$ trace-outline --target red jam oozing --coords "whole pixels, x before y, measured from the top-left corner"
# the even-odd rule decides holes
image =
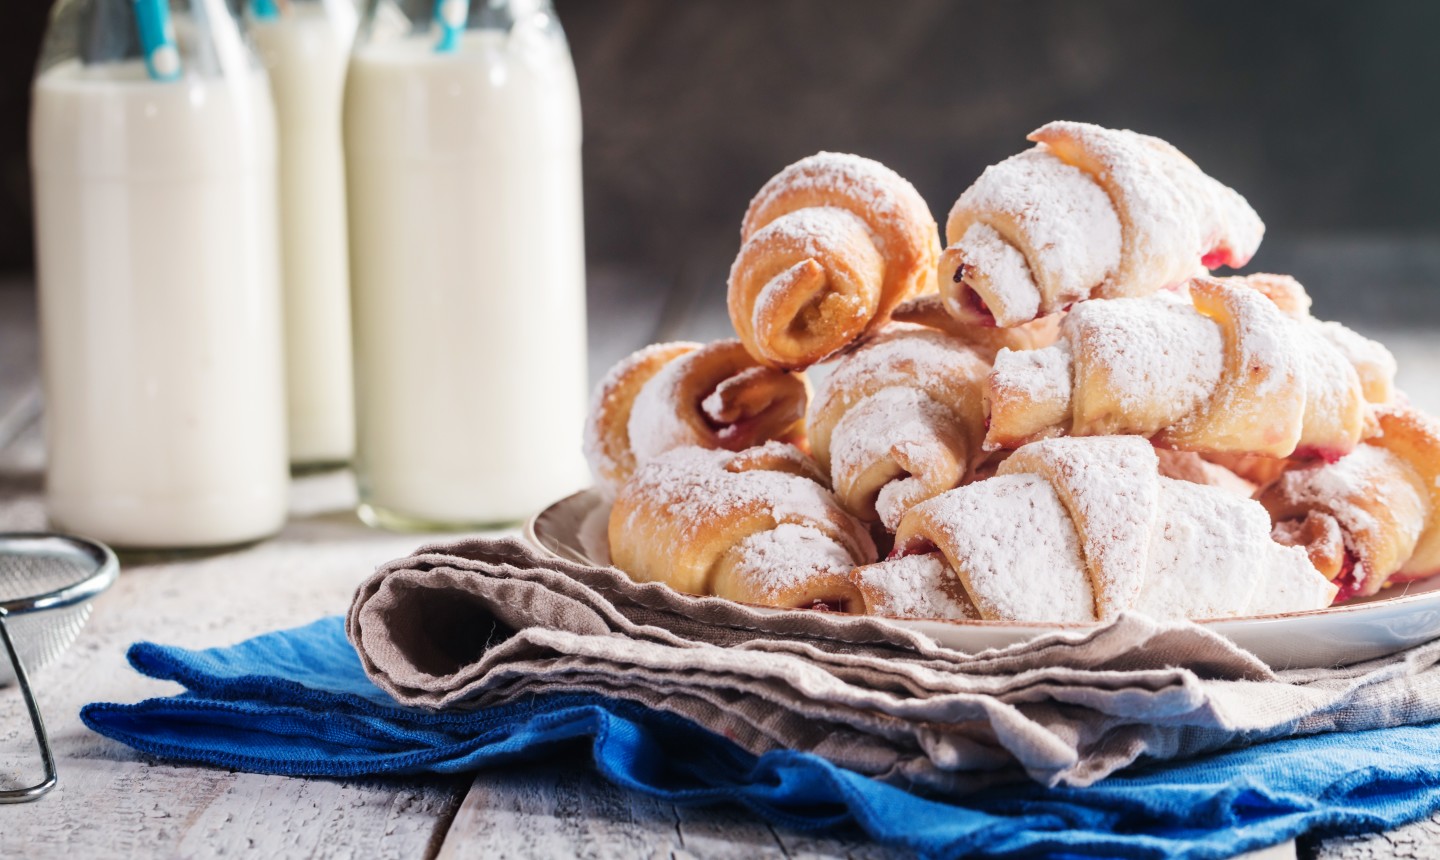
[[[810,611],[848,613],[847,602],[843,599],[826,600],[820,599],[816,599],[810,606],[804,608]]]
[[[993,327],[997,325],[995,318],[982,297],[974,290],[967,287],[963,297],[964,306],[975,316],[975,324],[984,327]]]
[[[1291,456],[1296,459],[1319,459],[1327,463],[1335,463],[1350,452],[1344,450],[1311,446],[1297,448]]]
[[[897,543],[894,549],[887,555],[887,560],[902,558],[907,556],[929,554],[939,550],[930,540],[922,537],[912,539],[904,545]]]
[[[1206,269],[1214,269],[1220,266],[1236,267],[1233,251],[1225,246],[1218,246],[1202,256],[1201,263]]]
[[[705,419],[715,432],[717,439],[723,447],[730,448],[731,446],[748,447],[751,435],[748,431],[755,423],[754,418],[747,418],[728,424],[718,424],[707,417]]]
[[[952,277],[952,281],[963,286],[964,290],[961,297],[961,303],[976,319],[976,324],[983,326],[992,326],[996,324],[994,316],[981,296],[972,288],[964,284],[964,278],[968,272],[968,267],[961,263],[956,269]]]
[[[1347,549],[1339,572],[1332,582],[1339,590],[1331,604],[1337,604],[1347,600],[1356,595],[1360,586],[1356,573],[1358,567],[1357,558],[1351,551]]]

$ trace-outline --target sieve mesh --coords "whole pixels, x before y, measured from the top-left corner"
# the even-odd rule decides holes
[[[0,535],[0,604],[23,601],[81,584],[96,576],[102,561],[80,544],[51,536],[31,535]],[[36,609],[16,608],[6,621],[20,658],[32,672],[54,659],[73,643],[90,614],[90,600],[83,600],[72,605]],[[0,654],[0,687],[16,680],[9,661]]]
[[[56,657],[73,642],[90,614],[90,601],[115,581],[119,568],[113,552],[99,543],[57,534],[11,533],[0,535],[0,637],[8,645],[0,671],[0,686],[17,681],[41,756],[45,777],[38,783],[16,787],[0,786],[0,804],[21,803],[36,800],[51,790],[58,781],[55,758],[29,678],[31,671]]]

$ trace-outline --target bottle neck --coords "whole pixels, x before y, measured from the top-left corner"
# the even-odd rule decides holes
[[[40,73],[67,61],[85,67],[106,68],[137,63],[145,64],[148,78],[162,84],[189,77],[211,77],[247,74],[257,66],[228,0],[60,0],[52,10],[37,69]]]

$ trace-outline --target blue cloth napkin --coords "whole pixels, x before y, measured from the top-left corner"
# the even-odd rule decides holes
[[[132,665],[145,675],[181,683],[186,693],[132,704],[91,703],[80,714],[90,729],[154,756],[264,773],[326,777],[466,771],[574,752],[577,742],[587,742],[596,768],[614,784],[679,804],[736,803],[777,824],[808,830],[831,830],[853,822],[878,841],[910,849],[926,857],[994,856],[998,857],[1071,856],[1218,858],[1284,841],[1308,831],[1361,832],[1393,827],[1440,809],[1440,723],[1292,739],[1163,766],[1131,769],[1088,788],[1045,789],[1029,782],[949,802],[912,794],[842,769],[815,755],[777,751],[757,757],[686,721],[624,702],[586,695],[540,698],[480,711],[435,713],[398,706],[368,680],[337,616],[222,648],[195,651],[140,642],[128,652]]]

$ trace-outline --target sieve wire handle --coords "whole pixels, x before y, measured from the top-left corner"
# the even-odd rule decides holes
[[[9,657],[16,680],[24,698],[34,730],[34,735],[40,750],[45,774],[43,781],[27,788],[0,790],[0,804],[29,802],[37,799],[47,793],[57,784],[57,773],[54,756],[41,714],[22,663],[9,632],[6,620],[10,613],[0,606],[0,638]]]

